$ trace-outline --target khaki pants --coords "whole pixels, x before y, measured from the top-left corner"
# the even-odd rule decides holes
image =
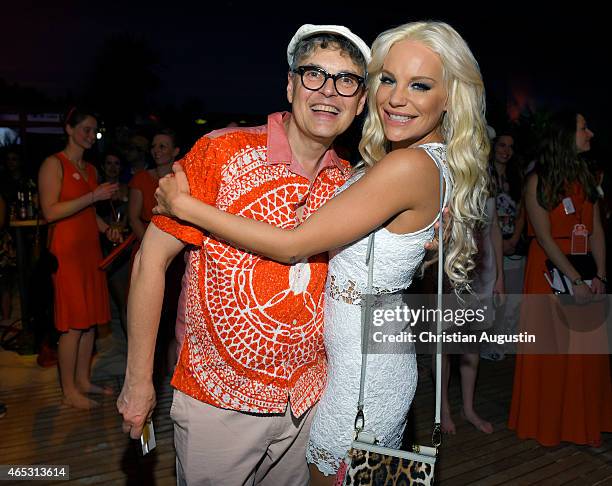
[[[305,453],[314,407],[298,419],[292,415],[289,405],[285,414],[252,414],[218,408],[199,401],[175,389],[170,414],[174,424],[174,438],[176,453],[177,481],[179,485],[198,486],[308,486],[309,474],[306,462]]]

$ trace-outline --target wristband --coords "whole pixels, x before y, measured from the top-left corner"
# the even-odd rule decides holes
[[[596,275],[596,279],[597,277],[602,283],[607,284],[607,278],[604,276]]]

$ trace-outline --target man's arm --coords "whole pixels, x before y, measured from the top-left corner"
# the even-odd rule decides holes
[[[154,352],[164,293],[165,275],[167,267],[184,246],[181,241],[151,224],[147,229],[133,264],[128,309],[128,352],[125,382],[117,403],[118,412],[123,415],[123,431],[130,434],[131,438],[136,439],[140,437],[145,422],[152,412],[156,404],[155,393],[152,380]]]

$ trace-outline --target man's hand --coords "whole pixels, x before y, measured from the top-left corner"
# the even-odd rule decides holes
[[[187,177],[180,163],[173,164],[173,174],[168,175],[159,180],[159,184],[155,193],[155,197],[157,201],[157,206],[153,209],[153,213],[172,217],[176,215],[176,205],[181,196],[190,195],[190,189]]]
[[[184,247],[183,243],[170,234],[163,231],[153,224],[149,224],[139,249],[134,258],[132,269],[131,283],[127,309],[128,352],[125,383],[117,401],[117,409],[123,417],[123,431],[136,440],[141,434],[144,424],[151,415],[156,404],[155,392],[152,382],[155,345],[160,318],[165,286],[165,271],[172,260]]]
[[[123,417],[122,429],[124,433],[129,433],[131,439],[139,439],[146,421],[150,418],[156,405],[156,397],[154,388],[151,381],[145,382],[141,382],[135,385],[131,385],[126,377],[123,388],[117,400],[117,408],[119,412]]]
[[[430,242],[426,242],[424,246],[426,250],[431,251],[437,251],[439,246],[438,238],[439,222],[438,220],[434,225],[434,237]],[[444,226],[443,231],[444,237],[446,242],[448,231],[448,227],[451,218],[449,209],[448,207],[443,210],[442,218]]]

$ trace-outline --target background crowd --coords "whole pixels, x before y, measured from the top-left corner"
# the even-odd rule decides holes
[[[37,157],[40,153],[30,145],[27,152],[18,144],[2,146],[0,153],[0,310],[4,328],[15,319],[12,306],[17,289],[17,264],[14,231],[8,226],[11,221],[39,219],[58,203],[79,200],[77,204],[61,210],[50,222],[78,213],[89,218],[87,223],[77,223],[68,230],[76,238],[66,257],[75,266],[67,276],[53,275],[73,282],[85,271],[81,260],[75,260],[76,253],[94,268],[132,233],[136,241],[109,266],[102,282],[105,291],[90,289],[87,296],[67,297],[87,302],[85,313],[97,306],[99,315],[84,318],[82,331],[53,333],[53,327],[65,332],[58,320],[58,288],[66,293],[66,285],[56,287],[55,320],[33,322],[41,352],[40,364],[51,365],[57,352],[66,403],[80,408],[96,406],[95,401],[85,397],[90,393],[114,393],[89,382],[89,366],[95,338],[95,325],[110,319],[108,293],[124,329],[131,263],[151,217],[157,180],[170,172],[172,163],[183,155],[200,133],[178,133],[158,119],[143,126],[102,128],[102,120],[95,112],[71,107],[62,118],[67,132],[64,141],[57,137],[54,149],[62,163],[49,172]],[[587,215],[589,230],[604,241],[612,241],[612,208],[609,167],[603,154],[595,150],[597,140],[584,115],[578,111],[557,112],[527,113],[516,122],[499,118],[490,129],[491,147],[489,169],[490,210],[478,245],[482,258],[472,278],[490,283],[487,292],[500,295],[550,291],[533,283],[545,259],[560,246],[554,223],[562,199],[569,193],[579,195],[581,216]],[[605,357],[576,357],[568,358],[518,358],[510,425],[520,436],[535,438],[545,445],[553,445],[562,440],[598,445],[600,430],[612,430],[612,416],[589,413],[603,403],[611,404],[609,360]],[[166,292],[158,342],[156,376],[162,377],[173,368],[178,350],[175,335],[176,311],[185,259],[183,253],[177,257],[167,275]],[[486,418],[478,415],[473,407],[479,355],[462,355],[460,363],[464,417],[485,434],[494,430]],[[506,334],[525,328],[527,319],[513,299],[502,299],[494,325],[495,332]],[[51,236],[37,230],[26,242],[33,268],[43,259],[45,240],[53,245]],[[84,178],[89,185],[69,194],[47,185],[50,172],[61,181],[70,172],[73,184]],[[354,163],[358,162],[354,139],[360,128],[357,122],[350,133],[338,143],[338,151]],[[608,268],[600,269],[589,292],[605,293],[610,260],[605,259],[606,247],[593,249],[603,255]],[[576,404],[575,398],[563,395],[565,379],[582,386],[590,400]],[[507,349],[497,344],[481,348],[482,359],[503,360]],[[593,420],[577,431],[573,421],[577,408],[586,408]],[[448,433],[456,432],[446,396],[443,402],[443,430]],[[233,121],[229,116],[206,128],[256,124],[260,119]],[[539,176],[544,185],[554,186],[544,199],[536,181]],[[545,391],[533,383],[547,382],[551,388]],[[552,426],[541,425],[549,416]],[[569,377],[559,370],[572,370]],[[0,417],[7,411],[0,405]],[[52,316],[52,311],[39,315]]]

